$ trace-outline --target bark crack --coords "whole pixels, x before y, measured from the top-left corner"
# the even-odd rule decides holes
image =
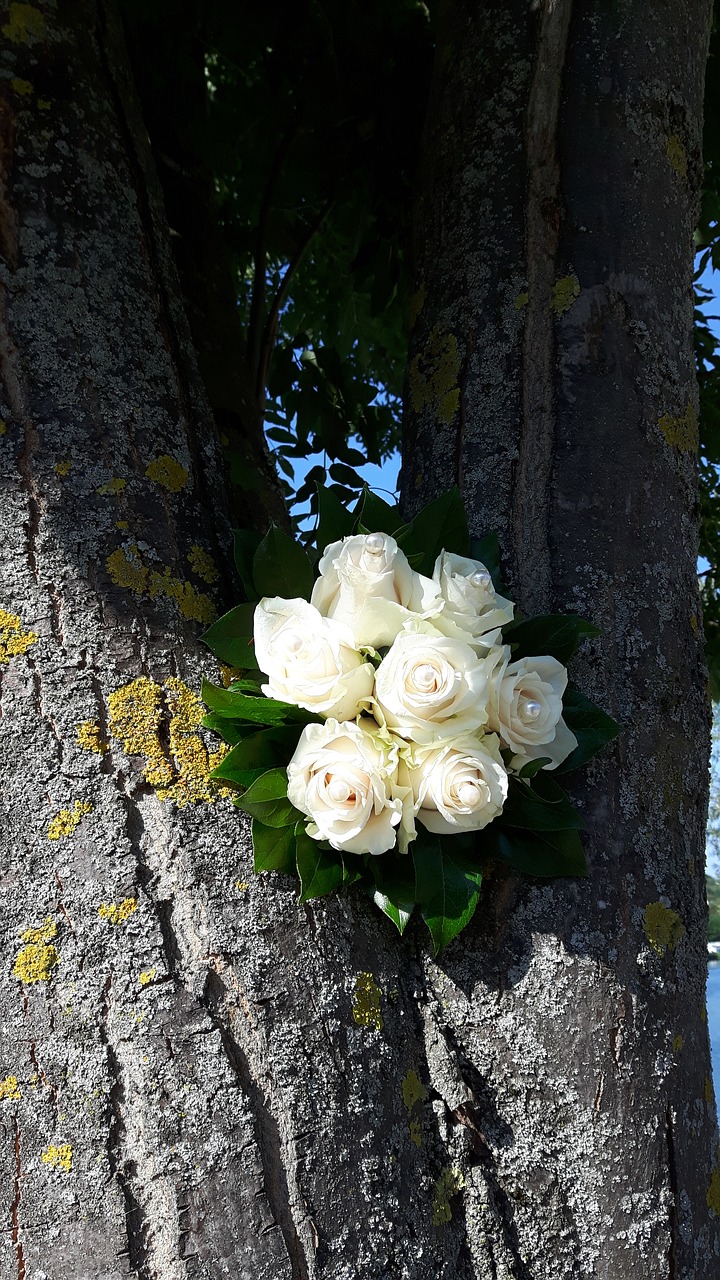
[[[13,1199],[11,1205],[11,1232],[13,1245],[16,1252],[18,1280],[25,1280],[26,1268],[24,1252],[19,1226],[19,1210],[21,1195],[21,1151],[20,1132],[17,1118],[13,1118],[15,1166],[13,1188]]]
[[[120,1189],[125,1205],[125,1226],[128,1258],[131,1271],[142,1280],[155,1280],[155,1272],[151,1270],[147,1240],[147,1225],[142,1207],[133,1190],[129,1176],[130,1168],[123,1155],[123,1150],[126,1128],[123,1113],[125,1094],[119,1062],[108,1031],[108,1020],[112,999],[112,974],[107,977],[103,990],[99,1026],[100,1039],[105,1049],[108,1071],[112,1082],[108,1095],[107,1151],[109,1168]]]
[[[554,368],[555,348],[554,317],[551,305],[560,225],[560,175],[557,151],[557,131],[572,0],[543,0],[537,54],[527,107],[526,148],[528,178],[526,224],[528,297],[523,345],[522,420],[513,496],[513,526],[517,534],[516,569],[521,607],[530,614],[548,612],[552,596],[548,518],[555,421],[554,402]]]
[[[253,1076],[247,1055],[233,1034],[225,1013],[228,992],[221,979],[214,971],[209,970],[203,993],[203,1004],[219,1034],[223,1051],[243,1091],[250,1101],[257,1122],[258,1144],[264,1176],[264,1190],[275,1222],[281,1231],[292,1270],[292,1280],[311,1280],[308,1259],[293,1216],[287,1177],[282,1155],[282,1147],[278,1125],[269,1107],[265,1091]]]
[[[673,1118],[669,1103],[666,1109],[666,1139],[668,1168],[671,1197],[669,1209],[669,1228],[670,1240],[668,1250],[668,1280],[676,1280],[677,1273],[676,1262],[677,1253],[678,1187]]]

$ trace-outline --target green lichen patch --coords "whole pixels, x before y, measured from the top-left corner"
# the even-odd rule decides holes
[[[557,280],[553,288],[551,298],[551,308],[554,313],[559,316],[567,312],[580,295],[580,284],[576,275],[572,273]]]
[[[356,978],[352,1011],[352,1017],[356,1024],[366,1027],[373,1026],[378,1031],[382,1030],[383,1024],[381,1009],[382,990],[375,982],[370,972],[362,971]]]
[[[697,453],[699,442],[699,432],[697,411],[693,402],[689,401],[683,416],[673,416],[669,414],[662,414],[658,421],[658,426],[667,443],[682,452]]]
[[[646,905],[643,916],[643,925],[644,931],[650,945],[657,953],[662,955],[666,950],[674,950],[686,932],[685,926],[677,912],[666,906],[660,900]]]
[[[686,149],[680,137],[676,134],[672,134],[667,139],[665,147],[665,151],[668,159],[672,167],[676,173],[683,181],[687,181],[688,169],[688,161]]]
[[[441,1173],[434,1184],[433,1193],[433,1226],[446,1226],[452,1219],[452,1209],[451,1202],[452,1198],[460,1193],[465,1185],[465,1180],[461,1170],[448,1165]]]
[[[407,1110],[409,1118],[409,1128],[410,1140],[419,1148],[422,1144],[422,1127],[421,1112],[422,1104],[427,1097],[427,1092],[415,1070],[410,1068],[402,1082],[402,1092],[403,1102]]]
[[[521,310],[529,304],[529,294],[526,290],[517,295],[514,301],[515,310]]]
[[[33,6],[23,3],[11,3],[8,9],[7,20],[2,29],[2,33],[10,42],[18,44],[31,44],[43,38],[45,27],[45,20],[42,12]]]
[[[432,409],[439,420],[446,425],[451,422],[460,405],[460,393],[458,382],[461,364],[461,358],[457,340],[454,334],[442,334],[436,327],[431,333],[425,348],[412,359],[409,371],[410,396],[414,410],[419,413],[426,409]]]
[[[707,1203],[708,1207],[714,1215],[720,1217],[720,1169],[717,1165],[713,1170],[707,1194]]]
[[[189,474],[179,461],[170,455],[164,453],[152,461],[148,466],[145,473],[146,477],[173,493],[179,492],[187,486]]]

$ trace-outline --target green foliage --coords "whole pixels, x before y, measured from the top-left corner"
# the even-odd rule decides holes
[[[710,875],[706,875],[706,887],[709,910],[708,929],[708,941],[713,942],[720,941],[720,881]]]

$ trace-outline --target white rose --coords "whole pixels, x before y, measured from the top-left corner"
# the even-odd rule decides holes
[[[491,576],[485,565],[478,561],[442,551],[435,564],[433,578],[438,585],[444,602],[442,612],[433,619],[433,624],[444,634],[463,639],[488,649],[498,641],[501,627],[513,620],[514,604],[495,592]]]
[[[493,734],[479,740],[473,737],[457,738],[447,743],[415,750],[409,776],[418,820],[430,831],[441,834],[456,834],[461,830],[481,830],[501,812],[508,793],[508,777],[501,758],[498,737]]]
[[[488,726],[498,733],[504,745],[515,752],[510,766],[519,770],[527,761],[545,756],[551,760],[544,768],[550,770],[555,768],[577,747],[577,740],[562,718],[562,699],[567,683],[567,669],[551,656],[535,656],[510,662],[511,651],[507,645],[493,651],[487,660],[489,671]]]
[[[381,721],[396,734],[416,742],[426,742],[452,737],[478,729],[487,722],[486,696],[487,681],[483,662],[469,645],[447,637],[418,630],[408,630],[400,633],[376,672],[374,701]]]
[[[331,719],[322,724],[309,725],[303,730],[296,750],[288,766],[288,797],[292,804],[311,819],[307,834],[316,839],[328,841],[334,849],[360,854],[380,854],[394,847],[397,827],[402,819],[404,791],[397,788],[397,748],[389,747],[379,734],[354,722],[340,723]]]
[[[369,697],[373,689],[374,669],[354,647],[352,632],[341,624],[322,617],[312,605],[303,599],[263,598],[256,607],[254,617],[255,653],[259,668],[268,676],[268,684],[261,686],[264,694],[326,716],[352,720],[358,713],[361,702]]]
[[[328,546],[319,562],[320,575],[313,588],[311,602],[323,615],[343,622],[352,629],[356,644],[379,648],[391,644],[405,622],[414,614],[428,617],[443,606],[437,585],[412,570],[406,557],[392,537],[383,533],[351,536]]]

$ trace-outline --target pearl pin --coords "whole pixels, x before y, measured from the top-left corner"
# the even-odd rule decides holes
[[[381,533],[372,533],[366,536],[366,549],[373,555],[377,555],[383,552],[385,541]]]
[[[475,587],[488,588],[492,581],[491,576],[487,570],[475,571],[470,576],[470,581]]]
[[[530,719],[536,719],[540,716],[542,709],[541,703],[535,700],[530,699],[525,701],[524,711]]]

